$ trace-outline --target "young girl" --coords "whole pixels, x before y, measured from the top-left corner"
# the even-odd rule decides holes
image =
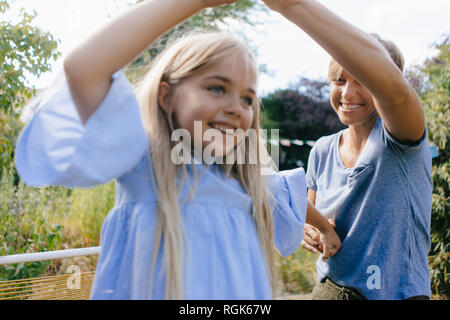
[[[200,152],[214,144],[214,157],[219,158],[253,142],[262,150],[259,140],[251,141],[248,136],[233,133],[252,129],[259,133],[259,113],[256,82],[258,69],[251,53],[239,40],[223,34],[209,34],[186,37],[178,41],[161,55],[137,90],[137,95],[120,69],[129,63],[153,41],[167,30],[202,8],[234,1],[160,0],[143,2],[106,26],[67,57],[64,64],[67,83],[63,81],[48,98],[21,135],[17,146],[16,161],[18,172],[26,183],[37,186],[54,185],[90,187],[116,178],[116,204],[107,217],[102,228],[101,251],[91,297],[95,299],[268,299],[272,297],[275,281],[273,243],[283,256],[292,253],[301,242],[305,220],[321,230],[326,259],[339,249],[340,241],[330,224],[307,202],[304,172],[300,169],[265,177],[261,175],[261,158],[256,164],[240,163],[221,165],[174,163],[172,137],[176,130],[190,133],[194,147],[199,145]],[[224,138],[231,136],[233,143],[223,143],[220,138],[210,143],[201,138],[210,130]]]
[[[313,299],[427,299],[431,294],[427,254],[430,247],[430,226],[432,191],[430,150],[427,142],[425,118],[420,100],[402,73],[404,62],[402,54],[393,43],[385,41],[374,35],[369,35],[343,20],[318,2],[313,0],[263,0],[271,7],[296,24],[322,46],[332,57],[329,69],[330,91],[330,103],[341,121],[349,128],[318,140],[310,154],[307,177],[308,197],[322,213],[335,218],[336,229],[343,242],[341,251],[326,262],[318,260],[317,267],[319,282],[313,290]],[[312,251],[320,250],[320,242],[313,227],[306,226],[303,246]]]

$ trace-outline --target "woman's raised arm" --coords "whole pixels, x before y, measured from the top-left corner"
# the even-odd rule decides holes
[[[386,127],[393,136],[399,140],[406,142],[417,141],[423,136],[425,127],[424,115],[420,100],[402,73],[392,61],[384,48],[380,45],[376,39],[347,22],[316,1],[312,0],[264,0],[268,7],[279,12],[292,22],[296,24],[328,52],[335,60],[341,66],[349,73],[373,95],[376,108]]]

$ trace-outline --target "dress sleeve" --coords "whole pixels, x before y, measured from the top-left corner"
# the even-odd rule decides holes
[[[275,245],[282,256],[287,256],[293,253],[298,247],[303,239],[304,229],[304,225],[306,220],[307,198],[307,191],[306,186],[305,173],[303,168],[283,171],[274,174],[269,177],[268,182],[269,187],[275,197],[275,202],[273,215],[274,221],[274,237]]]
[[[105,183],[124,174],[136,165],[148,149],[149,143],[141,119],[139,108],[133,88],[122,70],[113,75],[113,82],[104,100],[85,125],[82,124],[71,96],[66,80],[64,72],[60,72],[53,86],[47,90],[38,110],[20,134],[16,147],[15,162],[18,173],[25,183],[34,186],[58,185],[68,187],[89,187]]]

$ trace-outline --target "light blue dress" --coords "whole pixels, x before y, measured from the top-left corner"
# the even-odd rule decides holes
[[[122,70],[114,74],[112,86],[101,105],[84,126],[80,121],[63,74],[47,94],[41,106],[20,135],[16,150],[16,166],[19,174],[26,184],[37,186],[57,185],[69,187],[91,187],[116,179],[115,205],[104,221],[101,234],[101,251],[91,294],[91,299],[165,299],[165,273],[162,261],[162,248],[158,252],[151,293],[149,287],[156,218],[157,195],[150,179],[149,158],[152,152],[143,127],[134,90]],[[184,203],[190,191],[188,183],[184,182],[180,195],[180,211],[185,233],[183,284],[185,299],[272,299],[267,268],[259,242],[252,211],[252,201],[240,183],[232,178],[226,178],[217,166],[196,165],[198,172],[206,171],[199,179],[194,199]],[[273,215],[276,247],[283,256],[291,254],[299,245],[302,239],[307,206],[305,174],[302,168],[269,175],[267,181],[276,200],[276,205]],[[193,168],[188,166],[188,181],[193,182]]]

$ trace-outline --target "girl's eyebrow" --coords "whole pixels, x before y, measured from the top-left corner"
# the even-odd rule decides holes
[[[218,75],[214,75],[206,78],[207,79],[215,79],[219,80],[228,84],[231,84],[232,82],[233,81],[223,76]],[[248,91],[253,94],[256,94],[255,90],[252,88],[247,88],[247,92]]]

